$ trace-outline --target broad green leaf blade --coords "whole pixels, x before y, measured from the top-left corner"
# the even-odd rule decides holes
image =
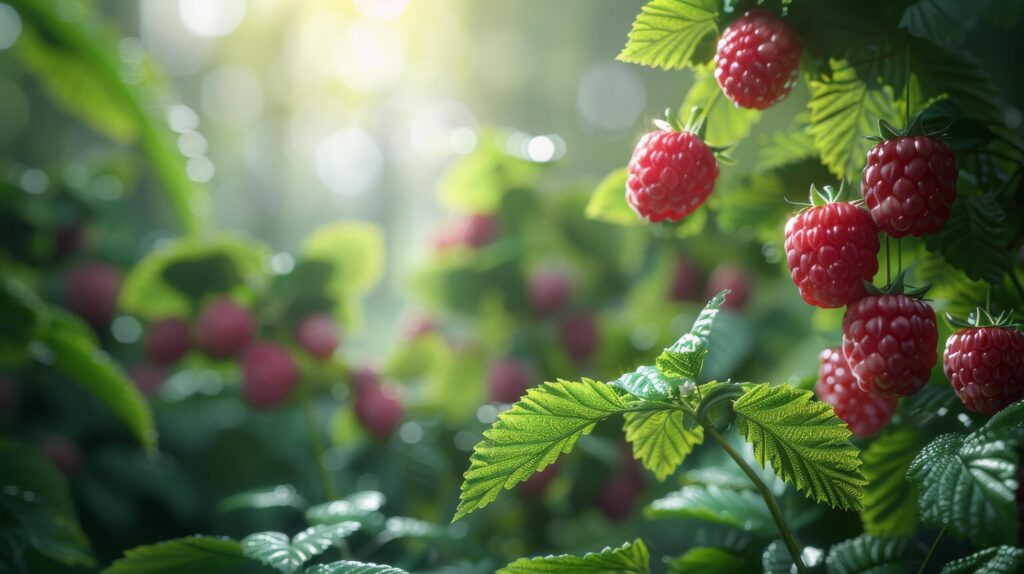
[[[313,506],[306,511],[306,521],[311,524],[332,524],[349,521],[354,521],[362,523],[371,518],[384,505],[386,498],[382,493],[375,491],[359,491],[342,499]]]
[[[638,539],[631,543],[627,543],[617,548],[606,548],[599,552],[588,553],[583,556],[563,555],[520,559],[499,570],[497,574],[525,574],[548,573],[571,574],[649,574],[649,553],[643,541]]]
[[[657,368],[664,376],[695,380],[700,373],[704,358],[708,351],[708,341],[714,321],[729,292],[724,290],[713,297],[705,306],[696,319],[690,331],[665,350],[656,360]]]
[[[684,414],[677,410],[659,410],[628,413],[624,415],[624,428],[626,440],[633,445],[634,457],[641,461],[646,468],[653,472],[659,481],[663,481],[674,472],[692,450],[703,441],[703,428],[699,426],[689,429],[684,426],[683,419]]]
[[[608,383],[610,385],[641,399],[648,400],[665,400],[670,394],[674,383],[667,379],[654,366],[640,366],[636,371],[624,374],[617,379]]]
[[[317,524],[295,535],[291,540],[282,532],[262,532],[249,535],[242,539],[241,548],[244,556],[257,560],[275,568],[284,574],[291,574],[296,571],[311,558],[322,553],[328,548],[359,529],[359,523],[350,521],[333,524]]]
[[[906,478],[906,473],[919,450],[916,437],[912,430],[903,427],[882,435],[873,441],[863,452],[864,465],[862,470],[866,481],[860,514],[865,533],[876,536],[911,536],[915,531],[916,488]]]
[[[941,44],[948,43],[956,43],[962,40],[965,33],[971,30],[976,24],[981,12],[977,7],[991,4],[986,2],[964,2],[956,0],[919,0],[908,6],[901,17],[899,25],[915,36]]]
[[[622,225],[643,225],[643,221],[630,207],[625,197],[627,177],[627,168],[619,168],[608,174],[598,185],[588,201],[584,214],[589,219]]]
[[[616,59],[621,61],[670,70],[681,69],[694,64],[695,53],[705,39],[717,32],[718,3],[714,0],[652,0],[643,6],[631,29],[626,46]]]
[[[645,517],[649,519],[689,519],[722,525],[753,533],[759,536],[771,537],[777,535],[775,523],[765,503],[757,493],[749,490],[736,490],[711,486],[687,486],[651,503],[645,510]]]
[[[509,410],[502,413],[491,429],[484,432],[484,439],[475,446],[469,469],[465,473],[458,507],[453,522],[494,501],[501,490],[510,488],[554,462],[560,454],[569,452],[581,436],[590,432],[597,422],[629,409],[631,404],[610,385],[587,379],[577,382],[564,381],[550,382],[533,388]]]
[[[931,252],[941,253],[947,264],[962,270],[970,279],[987,281],[996,284],[1001,282],[1009,266],[1010,252],[1004,244],[1003,236],[1006,230],[1007,214],[998,203],[995,193],[981,194],[973,189],[967,190],[961,183],[960,194],[954,204],[949,219],[939,233],[926,238],[926,246]]]
[[[878,537],[867,535],[863,535],[832,546],[825,561],[827,574],[900,574],[913,571],[919,566],[923,558],[923,554],[910,538],[900,538]]]
[[[33,448],[7,438],[0,438],[0,485],[14,487],[24,491],[32,492],[42,498],[42,502],[58,513],[74,518],[75,512],[69,487],[66,479],[38,448]]]
[[[543,165],[510,155],[504,149],[505,139],[492,132],[486,131],[479,135],[477,148],[453,166],[444,176],[439,185],[440,199],[448,207],[461,213],[493,213],[498,210],[506,193],[514,189],[532,187],[543,171]]]
[[[383,232],[379,227],[368,223],[349,221],[319,228],[307,237],[301,252],[301,260],[324,263],[330,266],[330,273],[323,290],[334,302],[334,315],[341,324],[351,329],[359,324],[358,301],[379,282],[383,274],[386,253]]]
[[[849,442],[851,434],[846,425],[836,417],[830,405],[812,400],[814,393],[785,386],[760,384],[747,387],[741,397],[735,401],[734,407],[740,432],[754,448],[755,457],[763,468],[769,463],[779,476],[809,497],[837,508],[860,510],[865,481],[862,475],[858,449]]]
[[[306,574],[409,574],[404,570],[389,566],[370,563],[364,563],[352,561],[340,561],[327,564],[313,566],[306,570]]]
[[[1020,441],[1024,440],[1024,399],[1008,406],[994,415],[985,423],[984,428],[993,435],[1003,440],[1007,440]]]
[[[809,82],[811,97],[809,104],[810,116],[810,130],[823,162],[836,177],[857,181],[865,162],[866,154],[873,144],[863,137],[876,132],[880,118],[896,124],[899,116],[895,106],[892,90],[888,85],[878,89],[870,88],[858,77],[855,69],[846,60],[830,60],[831,75]]]
[[[1016,473],[1018,461],[1014,442],[1001,439],[992,431],[984,427],[969,435],[949,434],[940,436],[924,448],[911,464],[906,477],[919,488],[918,513],[922,524],[945,528],[957,536],[970,538],[979,545],[1010,544],[1016,543],[1019,529],[1016,502]]]
[[[691,574],[695,573],[708,574],[740,574],[744,573],[755,574],[761,572],[750,564],[742,556],[721,548],[713,547],[697,547],[689,550],[684,554],[669,563],[669,574]]]
[[[693,107],[700,107],[706,112],[704,142],[711,146],[732,146],[747,137],[753,127],[761,118],[762,113],[757,110],[738,107],[721,94],[721,90],[714,76],[714,63],[709,63],[695,67],[695,82],[688,92],[679,110],[679,117],[684,118],[688,117]]]
[[[780,539],[772,542],[766,547],[762,555],[762,570],[764,574],[791,574],[796,572],[795,564],[784,542]]]
[[[1010,546],[1000,546],[987,548],[969,556],[947,563],[942,570],[940,574],[1013,574],[1024,570],[1024,549]]]
[[[409,517],[389,517],[384,524],[384,530],[388,539],[396,539],[400,538],[411,539],[433,540],[436,541],[450,539],[447,529],[429,522]]]
[[[762,136],[760,141],[757,171],[769,171],[808,160],[818,158],[819,153],[812,135],[806,126],[801,126],[788,131],[784,131]]]
[[[259,509],[289,507],[302,511],[307,508],[308,504],[304,498],[297,492],[294,486],[286,484],[271,487],[252,490],[236,494],[225,498],[217,504],[217,512],[224,513],[242,509]]]
[[[26,547],[30,547],[42,555],[58,563],[71,566],[75,565],[92,567],[94,563],[88,538],[74,518],[59,512],[47,505],[45,500],[34,493],[11,486],[6,486],[0,492],[0,540],[5,541],[0,551],[0,558],[12,550],[17,552]]]
[[[185,572],[192,574],[226,574],[236,572],[250,562],[242,553],[241,545],[236,541],[229,538],[208,536],[192,536],[160,542],[152,545],[140,546],[126,551],[123,557],[117,560],[101,574],[177,574]]]

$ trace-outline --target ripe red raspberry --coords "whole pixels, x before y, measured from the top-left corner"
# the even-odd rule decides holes
[[[148,360],[159,365],[169,365],[176,362],[189,352],[191,345],[189,326],[184,320],[176,318],[167,318],[155,322],[150,325],[143,342],[144,353]]]
[[[357,420],[370,434],[379,439],[384,439],[390,437],[398,427],[403,417],[403,407],[396,389],[388,385],[374,384],[369,384],[356,387],[356,397],[354,403],[354,409]]]
[[[141,363],[135,365],[128,370],[128,374],[137,387],[144,395],[149,396],[155,395],[166,378],[166,371],[162,366],[146,363]]]
[[[797,79],[801,50],[800,41],[785,23],[767,12],[756,9],[748,12],[728,26],[718,42],[715,58],[715,77],[724,94],[737,105],[744,108],[765,109],[782,100],[789,94]]]
[[[80,316],[95,328],[103,328],[110,324],[117,309],[117,302],[121,287],[121,272],[115,267],[105,263],[90,263],[78,266],[70,270],[66,277],[66,303],[68,308]]]
[[[808,304],[825,308],[834,308],[846,305],[866,295],[864,281],[871,281],[878,269],[877,254],[879,250],[878,231],[868,212],[849,203],[835,202],[805,210],[788,220],[785,230],[785,252],[792,279]]]
[[[303,349],[316,359],[325,360],[331,357],[339,344],[339,334],[335,321],[329,315],[319,313],[306,316],[300,323],[296,330],[296,339]]]
[[[695,300],[699,295],[701,290],[700,285],[700,276],[699,272],[696,268],[687,258],[681,256],[676,258],[672,272],[672,277],[669,292],[669,299],[673,301],[680,301]]]
[[[505,403],[514,403],[520,399],[534,382],[531,370],[527,365],[518,360],[507,358],[493,362],[490,366],[487,379],[489,392],[491,401]]]
[[[963,329],[949,337],[946,342],[943,365],[946,377],[950,380],[954,390],[969,411],[984,413],[995,413],[1024,397],[1024,333],[1014,328],[990,326]]]
[[[901,294],[868,295],[847,307],[843,322],[843,353],[858,380],[861,389],[882,396],[909,396],[915,394],[927,383],[931,369],[937,361],[937,333],[935,313],[928,304]]]
[[[203,312],[199,318],[197,326],[196,335],[199,348],[212,357],[219,358],[224,358],[236,355],[242,351],[251,341],[255,331],[255,322],[250,311],[227,299],[221,299],[210,304]]]
[[[893,237],[911,236],[916,237],[938,233],[948,220],[957,192],[958,169],[954,153],[943,140],[924,136],[909,136],[881,141],[869,151],[861,179],[863,197],[877,226]]]
[[[537,499],[542,495],[552,481],[559,475],[560,467],[557,461],[549,465],[542,470],[533,474],[519,485],[519,491],[524,497]]]
[[[557,312],[570,298],[572,291],[572,284],[565,274],[556,270],[542,270],[532,277],[529,283],[529,293],[531,306],[535,315],[539,317],[547,317]]]
[[[585,363],[597,349],[599,342],[599,333],[596,321],[590,314],[576,314],[565,319],[560,328],[562,342],[570,358],[577,363]]]
[[[880,396],[861,390],[855,377],[840,349],[836,348],[823,350],[819,356],[820,364],[815,391],[820,400],[832,406],[837,417],[845,422],[856,437],[869,437],[875,435],[889,422],[897,407],[897,402],[894,398]]]
[[[718,164],[710,148],[696,135],[688,131],[683,132],[659,130],[646,133],[635,148],[629,163],[626,196],[627,201],[638,215],[652,222],[679,221],[700,207],[712,191],[719,172]]]
[[[246,402],[255,408],[269,408],[277,405],[286,399],[299,380],[299,371],[289,351],[283,347],[269,342],[257,342],[250,345],[245,351],[242,358],[242,395]]]
[[[752,291],[751,279],[739,266],[725,263],[720,265],[714,269],[709,277],[705,295],[708,300],[726,288],[731,291],[722,307],[740,310],[747,305]]]

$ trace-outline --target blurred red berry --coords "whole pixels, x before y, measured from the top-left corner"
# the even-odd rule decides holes
[[[949,337],[946,342],[943,365],[945,374],[957,395],[969,411],[984,413],[995,413],[1024,397],[1024,333],[1014,328],[989,326],[963,329]]]
[[[400,424],[404,415],[404,410],[396,389],[388,385],[377,384],[357,387],[354,408],[357,419],[364,428],[373,436],[379,439],[389,438],[393,434]]]
[[[514,403],[520,399],[534,382],[531,369],[521,361],[509,358],[505,358],[496,361],[490,365],[487,379],[489,392],[491,401],[506,403]]]
[[[169,365],[176,362],[187,354],[191,347],[191,339],[188,325],[186,321],[176,318],[167,318],[155,322],[150,325],[143,341],[144,353],[148,360],[159,365]]]
[[[599,492],[596,502],[597,507],[610,521],[619,522],[625,519],[630,513],[638,496],[642,490],[642,484],[638,484],[634,476],[627,472],[620,472],[606,481]]]
[[[718,42],[715,58],[715,77],[724,94],[737,105],[744,108],[765,109],[784,99],[791,91],[797,80],[801,49],[800,41],[785,22],[764,11],[757,9],[748,12],[727,27]]]
[[[340,337],[337,326],[333,318],[326,314],[313,314],[305,317],[296,328],[296,339],[303,349],[315,358],[323,360],[330,358],[338,346]]]
[[[673,301],[682,301],[693,300],[697,298],[701,292],[700,275],[698,271],[692,263],[684,257],[681,256],[676,258],[672,272],[672,277],[669,292],[669,299]]]
[[[560,333],[563,345],[570,358],[577,363],[583,363],[589,360],[599,345],[599,333],[598,326],[594,317],[588,314],[576,314],[566,318],[561,325]]]
[[[567,276],[559,270],[541,270],[530,279],[529,286],[529,294],[531,306],[535,315],[539,317],[546,317],[558,312],[568,301],[572,292],[572,284]]]
[[[358,393],[360,389],[378,386],[381,381],[380,377],[376,370],[368,367],[359,367],[352,370],[350,374],[353,390]]]
[[[57,435],[51,435],[44,439],[40,445],[40,449],[45,456],[56,466],[59,471],[69,478],[76,476],[80,472],[81,468],[82,454],[77,444],[71,440],[65,437]]]
[[[895,398],[879,396],[862,390],[840,349],[836,348],[823,350],[819,356],[820,364],[815,391],[820,400],[832,406],[837,417],[847,423],[850,430],[857,437],[868,437],[876,434],[887,425],[896,410],[897,402]]]
[[[411,341],[432,332],[435,332],[438,328],[436,322],[429,316],[424,314],[420,314],[409,320],[405,328],[405,339]]]
[[[104,328],[110,323],[116,313],[122,278],[121,273],[116,267],[105,263],[90,263],[76,266],[68,272],[66,279],[66,303],[68,308],[80,316],[95,328]]]
[[[471,247],[479,248],[491,242],[497,237],[499,225],[498,219],[494,216],[486,214],[473,214],[466,219],[462,225],[462,237],[465,244]]]
[[[247,403],[258,408],[269,408],[282,403],[299,381],[299,371],[289,351],[283,347],[269,342],[255,342],[245,350],[242,360],[242,394]]]
[[[717,162],[710,148],[694,133],[658,130],[646,133],[636,146],[628,165],[628,178],[625,192],[627,201],[638,215],[652,222],[670,221],[678,222],[701,206],[713,190],[719,171]]]
[[[727,295],[723,308],[741,309],[745,307],[749,300],[752,290],[751,281],[748,275],[740,267],[730,264],[721,264],[712,271],[707,283],[705,296],[709,299],[726,288],[732,291]]]
[[[519,485],[519,491],[524,497],[536,499],[543,495],[550,484],[556,478],[560,471],[558,461],[549,465],[542,470],[533,474]]]
[[[139,390],[146,396],[152,396],[159,390],[166,378],[166,370],[162,366],[146,363],[140,363],[133,366],[129,369],[128,374]]]
[[[207,306],[199,318],[196,330],[196,336],[199,348],[204,352],[212,357],[219,358],[225,358],[237,355],[249,345],[255,333],[256,327],[254,319],[250,311],[228,299],[220,299]]]

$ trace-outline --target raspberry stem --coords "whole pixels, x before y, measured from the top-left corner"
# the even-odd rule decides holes
[[[945,527],[939,531],[939,532],[930,548],[928,553],[917,572],[919,574],[923,574],[926,570],[927,566],[938,547],[945,533]]]

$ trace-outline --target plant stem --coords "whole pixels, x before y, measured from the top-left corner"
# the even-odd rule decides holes
[[[901,245],[902,239],[898,237],[897,242],[897,274],[902,273],[902,247]]]
[[[945,533],[945,527],[939,531],[939,532],[920,567],[917,572],[919,574],[923,574],[932,557],[939,545]]]
[[[890,255],[890,243],[888,233],[884,237],[885,256],[886,264],[886,286],[891,285]]]
[[[327,500],[334,500],[338,498],[334,482],[324,462],[324,451],[317,422],[312,396],[312,391],[308,384],[304,384],[300,391],[302,407],[307,426],[311,450],[317,466],[323,488],[324,494]]]

